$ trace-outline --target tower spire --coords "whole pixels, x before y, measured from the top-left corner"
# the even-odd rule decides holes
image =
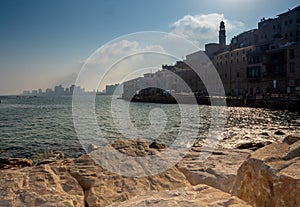
[[[219,37],[219,44],[221,47],[225,47],[226,45],[226,33],[225,24],[223,20],[220,22]]]

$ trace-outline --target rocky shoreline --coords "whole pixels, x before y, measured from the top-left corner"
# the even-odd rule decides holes
[[[214,150],[208,159],[202,161],[198,158],[202,147],[193,147],[177,165],[156,175],[145,177],[127,177],[110,172],[98,165],[87,154],[77,158],[65,158],[60,155],[59,159],[40,163],[36,166],[32,160],[12,158],[0,159],[0,206],[53,206],[69,207],[136,206],[228,206],[234,207],[241,206],[284,206],[293,207],[300,206],[300,135],[288,135],[281,143],[256,143],[244,145],[237,149]],[[147,143],[146,141],[123,140],[116,141],[111,145],[118,151],[131,156],[148,156],[162,152],[166,147],[158,143]],[[100,148],[92,146],[90,156],[99,152]],[[134,163],[143,167],[145,163]]]

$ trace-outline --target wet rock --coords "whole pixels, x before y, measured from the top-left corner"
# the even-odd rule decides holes
[[[92,152],[93,151],[98,149],[99,147],[98,146],[94,144],[91,144],[89,145],[87,151],[88,149],[88,153]]]
[[[270,135],[266,132],[263,132],[259,135],[265,136],[269,136]]]
[[[256,150],[266,146],[272,143],[273,142],[267,141],[263,142],[261,142],[255,143],[251,142],[239,144],[239,145],[235,147],[238,149],[248,149],[253,151],[257,151]]]
[[[217,150],[211,153],[211,155],[205,160],[201,160],[199,156],[201,152],[201,148],[195,147],[185,156],[185,158],[178,163],[177,166],[180,171],[183,172],[192,185],[205,184],[229,193],[230,193],[234,183],[238,169],[242,164],[250,155],[251,151],[247,150]]]
[[[298,141],[300,141],[300,134],[295,134],[293,135],[289,135],[286,137],[285,138],[283,141],[285,143],[289,145],[291,145]]]
[[[28,159],[22,158],[0,158],[0,169],[5,169],[16,168],[20,168],[33,166],[33,161]]]
[[[278,130],[273,134],[277,135],[281,135],[279,136],[284,135],[285,135],[285,133],[279,130]]]
[[[44,164],[48,164],[56,161],[57,160],[63,159],[65,158],[65,154],[63,152],[57,151],[48,151],[50,152],[45,152],[40,154],[34,155],[32,158],[34,162],[38,166]]]
[[[149,148],[157,149],[162,150],[160,149],[164,149],[167,147],[165,145],[156,141],[152,142],[149,146]]]
[[[263,206],[270,206],[279,207],[284,206],[289,207],[300,206],[300,176],[299,172],[300,166],[300,141],[294,142],[295,138],[289,138],[283,143],[274,143],[263,148],[259,149],[252,154],[251,157],[244,162],[238,171],[237,177],[233,189],[232,193],[240,198],[253,205],[258,207]]]
[[[110,207],[130,207],[137,206],[142,207],[151,206],[155,207],[178,206],[198,207],[199,206],[204,207],[208,207],[212,206],[217,207],[250,207],[250,205],[236,197],[229,194],[208,186],[206,185],[198,185],[193,187],[187,188],[183,188],[169,191],[165,191],[150,193],[146,195],[140,196],[135,197],[129,200],[122,203],[116,204],[111,205]]]

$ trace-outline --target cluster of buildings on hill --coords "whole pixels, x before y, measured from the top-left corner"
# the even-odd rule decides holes
[[[300,6],[295,8],[277,16],[276,18],[270,19],[262,18],[258,24],[258,28],[243,33],[233,37],[229,45],[226,44],[226,30],[224,21],[220,22],[219,39],[219,43],[210,43],[205,45],[205,52],[217,70],[223,83],[226,95],[237,97],[242,96],[255,97],[259,97],[265,94],[300,94],[300,48],[299,44],[300,34]],[[186,56],[186,60],[179,61],[173,66],[163,65],[161,70],[155,73],[150,73],[138,78],[124,82],[124,89],[123,98],[131,98],[135,93],[148,86],[154,86],[177,93],[192,92],[206,95],[207,92],[203,83],[198,76],[189,66],[189,59],[195,59],[199,53],[204,51],[200,51]],[[183,84],[179,79],[185,80]],[[187,84],[190,89],[187,89]]]

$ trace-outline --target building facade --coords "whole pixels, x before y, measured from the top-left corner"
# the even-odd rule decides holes
[[[233,38],[229,46],[224,52],[220,50],[213,53],[206,51],[207,55],[210,57],[218,71],[223,83],[227,96],[238,96],[242,95],[255,96],[266,94],[278,93],[283,94],[300,94],[300,51],[299,46],[300,14],[300,6],[285,13],[279,15],[273,19],[267,19],[263,18],[258,24],[258,29],[254,29],[243,33]]]
[[[244,32],[232,38],[229,45],[226,44],[226,30],[225,23],[221,20],[219,32],[219,43],[210,43],[205,45],[205,53],[217,70],[220,77],[223,83],[226,95],[236,97],[252,97],[257,98],[266,95],[278,94],[291,95],[300,95],[300,47],[299,42],[300,34],[300,6],[295,8],[277,16],[276,18],[270,19],[262,18],[258,24],[258,28]],[[147,74],[142,77],[131,80],[124,83],[124,90],[123,97],[131,97],[139,91],[148,87],[155,87],[179,93],[183,93],[192,92],[207,95],[206,89],[202,81],[189,64],[190,60],[195,58],[203,50],[195,53],[187,55],[185,60],[179,61],[174,65],[163,65],[161,70],[155,73]],[[200,59],[195,61],[201,61]]]

